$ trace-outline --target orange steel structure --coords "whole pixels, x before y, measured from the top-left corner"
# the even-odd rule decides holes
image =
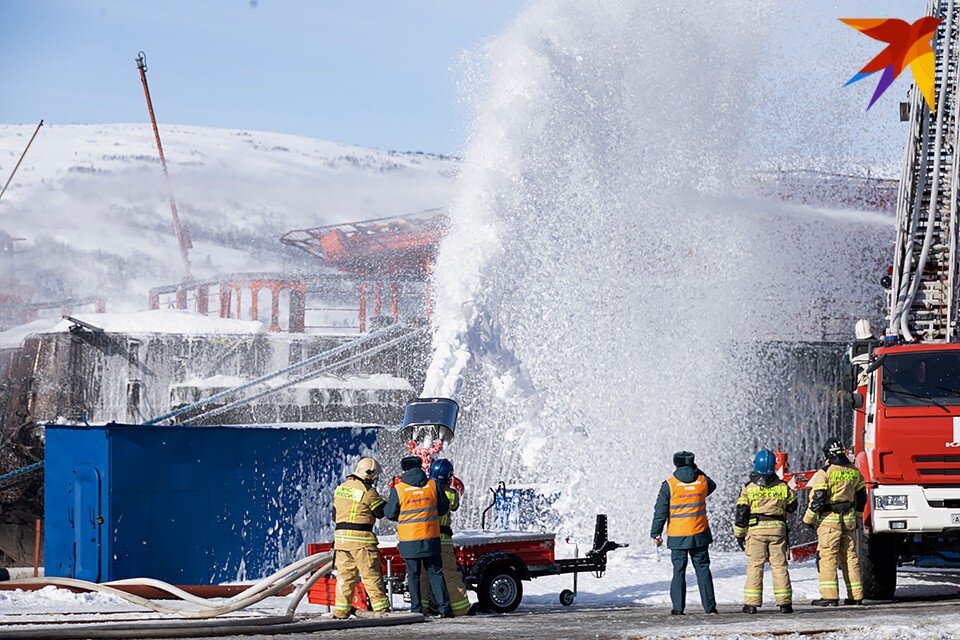
[[[306,282],[298,278],[275,274],[234,274],[222,276],[214,280],[199,281],[156,287],[150,290],[148,306],[152,311],[161,307],[161,296],[173,294],[175,308],[185,310],[192,306],[193,310],[206,316],[210,311],[210,297],[213,290],[218,299],[220,317],[252,320],[259,318],[259,301],[261,292],[266,291],[270,293],[270,316],[269,331],[278,332],[283,330],[280,317],[281,295],[286,292],[290,296],[288,325],[286,331],[303,333],[305,320],[304,306],[307,289]],[[245,314],[244,298],[249,299],[249,306]]]
[[[399,315],[400,280],[412,280],[423,282],[426,314],[429,319],[432,309],[430,278],[439,243],[447,231],[448,219],[445,209],[432,209],[416,213],[352,223],[344,223],[287,232],[280,239],[281,243],[299,248],[323,260],[327,266],[342,272],[354,274],[361,278],[358,287],[360,332],[366,331],[368,284],[372,283],[373,318],[381,318],[385,283],[390,285],[390,315],[395,323]]]

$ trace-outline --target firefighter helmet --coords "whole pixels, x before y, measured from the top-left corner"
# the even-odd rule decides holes
[[[363,480],[370,481],[375,480],[381,472],[381,467],[376,459],[368,457],[360,459],[357,463],[354,470],[354,475]]]
[[[772,475],[775,471],[775,465],[776,465],[774,452],[768,449],[764,449],[757,452],[754,459],[754,470],[757,474],[764,475]]]
[[[453,464],[448,459],[439,459],[432,463],[430,470],[429,477],[443,484],[449,484],[454,472]]]
[[[846,453],[846,450],[843,444],[838,438],[832,437],[825,443],[822,449],[824,455],[827,459],[834,458],[845,457]]]

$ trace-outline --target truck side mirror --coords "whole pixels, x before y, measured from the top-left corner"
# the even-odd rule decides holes
[[[852,404],[854,409],[859,409],[863,408],[864,404],[864,399],[863,394],[858,391],[852,391],[851,396]]]
[[[856,383],[853,365],[849,363],[842,364],[840,376],[841,378],[841,385],[843,390],[848,393],[852,393],[856,388]]]

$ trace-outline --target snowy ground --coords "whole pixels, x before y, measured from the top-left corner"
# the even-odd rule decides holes
[[[578,600],[570,609],[558,605],[558,591],[571,586],[571,576],[543,578],[525,584],[524,602],[515,614],[430,622],[429,635],[433,638],[503,637],[515,638],[662,638],[763,638],[786,632],[842,639],[939,638],[960,637],[960,620],[954,613],[960,575],[948,573],[902,572],[897,603],[876,603],[861,609],[846,607],[830,611],[804,606],[817,595],[817,573],[812,561],[791,567],[797,613],[790,617],[778,615],[771,602],[769,577],[765,588],[768,604],[756,618],[739,615],[745,561],[741,553],[717,553],[712,557],[715,585],[721,616],[703,616],[691,570],[687,615],[680,619],[669,615],[670,562],[666,552],[660,559],[651,548],[619,550],[610,556],[609,572],[601,579],[581,575]],[[115,598],[96,594],[74,594],[51,587],[37,592],[0,592],[0,624],[31,621],[154,618]],[[363,632],[365,639],[423,637],[425,628],[417,626]],[[286,598],[272,598],[257,609],[256,614],[276,614],[286,606]],[[327,614],[326,607],[303,604],[300,613]],[[323,631],[323,638],[356,635],[355,631]],[[398,596],[395,607],[404,607]]]

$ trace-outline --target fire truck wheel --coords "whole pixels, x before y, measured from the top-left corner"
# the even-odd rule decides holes
[[[898,554],[897,544],[898,540],[895,535],[887,534],[879,534],[867,535],[861,533],[858,548],[858,554],[862,576],[865,598],[875,600],[889,600],[893,599],[896,587]]]
[[[499,613],[508,613],[514,611],[520,603],[523,593],[522,582],[513,569],[507,566],[495,566],[486,571],[477,591],[479,602],[484,609]]]
[[[559,597],[560,603],[564,606],[570,606],[574,603],[575,595],[570,589],[565,589],[560,592]]]

